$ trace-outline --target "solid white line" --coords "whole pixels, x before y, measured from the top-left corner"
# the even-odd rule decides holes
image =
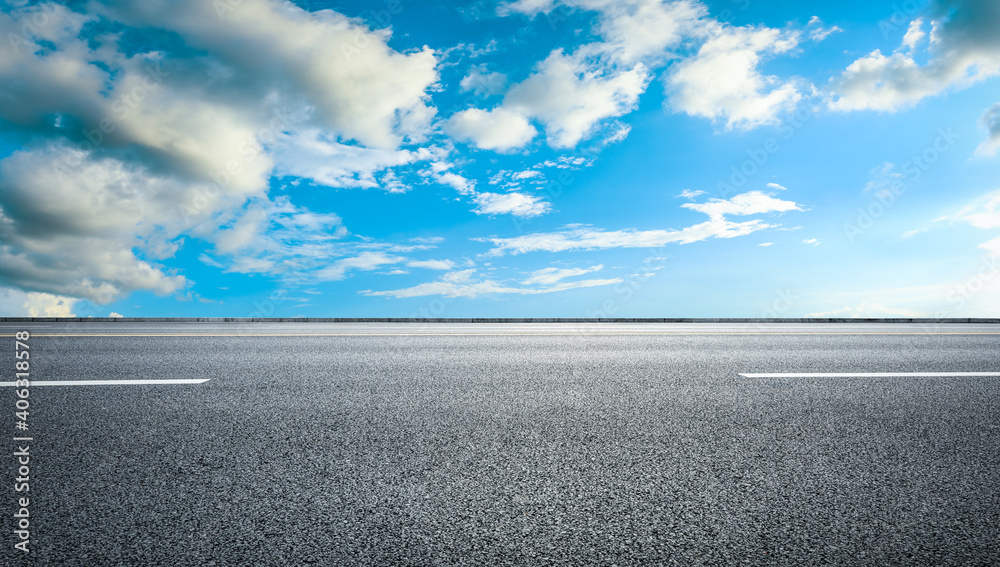
[[[200,384],[206,382],[211,379],[172,379],[152,380],[138,379],[136,380],[69,380],[47,381],[38,381],[32,380],[28,383],[30,387],[41,386],[87,386],[110,385],[149,385],[172,384]],[[0,382],[0,387],[14,387],[16,382]]]
[[[1000,377],[1000,372],[875,372],[871,373],[739,373],[740,376],[748,378],[827,378],[880,377]]]

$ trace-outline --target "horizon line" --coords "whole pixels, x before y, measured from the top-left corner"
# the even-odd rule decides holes
[[[1000,318],[738,318],[587,318],[557,317],[520,318],[516,317],[493,318],[489,317],[424,318],[414,317],[271,317],[61,317],[0,317],[0,323],[34,323],[45,322],[82,323],[91,322],[95,323],[192,322],[219,323],[398,323],[933,323],[1000,324]]]

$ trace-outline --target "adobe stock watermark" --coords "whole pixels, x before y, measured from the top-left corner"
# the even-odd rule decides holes
[[[993,280],[1000,271],[1000,255],[991,252],[981,257],[978,262],[979,266],[974,274],[969,276],[962,282],[955,285],[946,298],[949,304],[953,305],[953,309],[938,311],[937,317],[944,317],[962,310],[969,301],[984,291],[986,284]]]
[[[555,179],[548,180],[540,191],[540,195],[546,197],[550,202],[557,199],[564,194],[565,190],[576,181],[576,176],[568,169],[560,169]],[[515,215],[511,215],[510,218],[517,235],[523,235],[526,231],[526,227],[532,222],[531,218],[522,217]]]
[[[662,246],[651,250],[644,260],[638,265],[639,272],[631,274],[620,283],[616,285],[612,291],[614,295],[605,299],[598,309],[586,310],[583,316],[594,319],[606,319],[615,317],[624,305],[634,298],[637,292],[642,289],[645,282],[655,274],[655,272],[665,267],[668,258],[666,247]]]
[[[233,177],[241,174],[246,166],[258,159],[267,150],[267,144],[272,144],[277,142],[280,135],[290,129],[291,121],[285,111],[274,109],[272,118],[266,126],[260,128],[257,132],[243,140],[234,150],[243,159],[231,159],[224,166],[209,175],[213,183],[196,186],[190,199],[180,204],[181,214],[185,222],[189,223],[193,217],[204,211],[212,202],[226,191],[233,181]]]
[[[267,318],[275,315],[279,303],[298,300],[290,296],[290,291],[298,286],[311,283],[313,282],[301,273],[297,272],[283,280],[283,285],[279,288],[275,290],[264,300],[255,300],[253,303],[255,310],[248,315],[252,318]]]
[[[721,22],[729,22],[736,14],[736,10],[729,8],[725,8],[718,13],[716,19]],[[731,0],[731,3],[735,5],[734,8],[740,12],[746,11],[751,6],[751,0]]]
[[[716,190],[721,198],[727,198],[734,195],[748,184],[769,162],[772,156],[778,153],[782,147],[781,140],[787,141],[792,139],[803,126],[813,119],[815,115],[813,109],[808,106],[801,106],[785,117],[777,128],[777,136],[768,137],[759,145],[746,151],[747,157],[739,163],[731,165],[727,178],[719,180],[716,184]]]
[[[951,128],[938,128],[935,138],[926,148],[903,163],[901,167],[901,173],[887,186],[876,191],[870,203],[865,207],[858,207],[856,219],[843,225],[843,231],[848,241],[853,244],[866,232],[874,226],[875,222],[887,212],[907,190],[909,185],[917,181],[952,148],[960,136]]]
[[[19,24],[19,33],[8,32],[7,39],[14,53],[19,55],[22,48],[34,49],[38,45],[31,39],[37,36],[41,29],[48,25],[56,12],[57,7],[65,7],[64,1],[53,1],[34,5],[38,8],[38,10],[17,19],[14,24]],[[29,4],[29,0],[8,0],[8,4],[13,8],[24,8]]]
[[[381,30],[389,27],[394,17],[400,14],[404,8],[402,0],[384,0],[384,8],[368,10],[362,13],[359,17],[365,20],[374,22]],[[358,28],[352,33],[350,41],[341,42],[340,46],[341,54],[346,61],[350,61],[355,56],[363,52],[373,41],[370,30]]]
[[[893,11],[890,17],[879,21],[877,26],[882,34],[883,39],[889,39],[890,35],[905,27],[909,27],[909,22],[919,13],[926,4],[928,0],[904,0],[902,3],[890,5]]]
[[[15,332],[15,361],[14,368],[16,401],[14,405],[15,431],[13,439],[17,450],[14,454],[17,473],[13,487],[16,505],[14,514],[16,543],[14,548],[24,553],[30,553],[31,534],[30,501],[30,486],[31,460],[30,445],[34,438],[28,437],[29,425],[29,413],[31,352],[29,343],[30,333],[25,330]]]
[[[761,312],[760,317],[764,319],[774,319],[783,318],[788,316],[788,311],[795,305],[799,298],[789,289],[774,291],[774,298],[770,306]]]
[[[91,151],[101,146],[105,142],[105,137],[117,131],[119,121],[127,120],[131,114],[146,98],[149,94],[159,88],[163,83],[163,79],[171,74],[163,70],[161,61],[157,59],[145,66],[143,76],[139,84],[117,97],[111,104],[111,111],[115,116],[102,118],[95,129],[82,129],[83,138],[87,138],[79,143],[79,148],[85,151]]]

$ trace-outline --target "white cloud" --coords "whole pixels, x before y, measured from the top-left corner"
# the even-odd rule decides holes
[[[564,269],[552,267],[542,269],[535,271],[526,279],[521,282],[522,285],[553,285],[564,279],[603,270],[603,265],[596,265],[588,268],[572,268]]]
[[[209,3],[198,0],[179,0],[171,3],[152,2],[138,3],[109,1],[103,6],[96,4],[94,10],[128,24],[166,29],[175,32],[192,48],[205,50],[221,67],[214,78],[217,82],[224,77],[241,82],[256,96],[282,89],[281,96],[307,104],[314,110],[316,123],[369,147],[394,148],[408,135],[419,134],[434,111],[427,104],[427,88],[437,81],[436,60],[433,50],[427,48],[406,54],[396,52],[387,46],[391,30],[369,30],[358,22],[331,10],[308,12],[291,3],[266,0],[242,0],[237,7],[219,11],[220,3]],[[251,45],[263,45],[267,49],[245,49]]]
[[[228,247],[220,248],[218,244],[212,255],[204,254],[201,261],[229,272],[266,274],[279,277],[288,285],[308,284],[323,281],[344,279],[352,271],[370,271],[382,266],[407,262],[407,258],[397,254],[433,248],[432,244],[400,244],[348,239],[349,234],[337,215],[315,213],[294,205],[285,196],[272,201],[254,202],[228,226],[219,230],[220,236],[214,236],[215,242],[230,243]]]
[[[821,243],[818,239],[814,238],[809,238],[811,239],[805,239],[802,241],[804,244],[817,246]]]
[[[1000,189],[986,194],[961,208],[956,212],[950,215],[943,216],[934,220],[939,221],[965,222],[976,228],[987,229],[1000,228]]]
[[[501,93],[507,85],[508,80],[506,75],[498,72],[489,72],[482,66],[478,66],[472,68],[468,74],[460,81],[460,89],[463,91],[472,91],[476,96],[487,97],[496,95]]]
[[[152,175],[144,169],[112,159],[93,161],[84,151],[53,145],[37,151],[18,151],[0,163],[0,279],[21,289],[92,300],[97,303],[107,303],[134,290],[147,289],[163,295],[177,292],[188,285],[183,276],[170,274],[166,269],[136,255],[136,251],[146,250],[146,257],[172,254],[177,245],[174,239],[195,218],[205,220],[205,214],[194,211],[187,217],[180,200],[205,188],[185,185],[172,179]]]
[[[556,148],[573,147],[592,132],[599,121],[611,117],[621,116],[634,108],[648,81],[648,74],[641,63],[628,70],[619,71],[589,66],[580,55],[565,55],[562,50],[555,50],[538,65],[535,73],[509,90],[504,100],[504,107],[540,121],[544,126],[549,145]]]
[[[439,244],[445,241],[444,237],[435,236],[433,237],[418,237],[410,238],[409,241],[420,244],[429,245],[434,245]]]
[[[600,13],[597,30],[603,41],[585,46],[585,51],[612,57],[615,61],[627,64],[665,57],[667,49],[677,46],[700,29],[709,10],[700,2],[684,0],[676,1],[648,0],[563,0],[558,3],[571,8],[593,11]],[[516,12],[532,16],[553,11],[557,3],[551,0],[521,0],[501,6],[500,15]]]
[[[407,266],[416,268],[420,268],[436,270],[449,270],[454,269],[455,265],[451,260],[421,260],[419,261],[413,261],[407,262]]]
[[[821,42],[834,33],[838,33],[843,31],[840,27],[836,26],[828,28],[823,27],[821,19],[817,16],[813,16],[809,21],[807,25],[810,39],[817,42]]]
[[[832,82],[833,98],[830,106],[837,110],[846,111],[867,109],[892,112],[915,104],[923,98],[939,94],[950,88],[961,89],[1000,73],[1000,34],[995,33],[1000,23],[1000,6],[997,2],[978,0],[932,0],[927,9],[931,21],[932,29],[926,50],[928,61],[924,64],[918,63],[914,55],[922,38],[922,20],[918,19],[911,23],[898,50],[888,56],[877,50],[851,63],[841,75]]]
[[[108,317],[111,318],[124,318],[124,316],[116,312],[113,311],[109,313]]]
[[[694,199],[702,195],[706,194],[706,191],[700,190],[696,190],[684,189],[680,194],[676,195],[677,198]]]
[[[762,247],[768,247],[773,245],[774,243],[769,242],[765,242],[757,245],[757,246]]]
[[[435,176],[436,181],[442,184],[450,186],[460,193],[463,194],[469,194],[474,192],[474,183],[463,176],[452,172],[445,172]]]
[[[575,250],[591,250],[621,248],[659,247],[669,243],[687,244],[712,238],[732,238],[775,227],[758,219],[744,222],[733,222],[725,218],[727,214],[744,215],[802,210],[800,206],[792,202],[779,200],[757,192],[749,192],[724,201],[716,199],[704,204],[685,204],[681,206],[709,214],[710,221],[677,230],[629,230],[607,231],[585,227],[572,227],[558,232],[530,234],[511,238],[490,238],[482,239],[493,244],[492,255],[515,254],[539,251],[557,252]]]
[[[660,59],[664,56],[667,49],[680,45],[685,39],[697,34],[704,25],[703,19],[709,12],[702,3],[694,1],[628,0],[579,0],[571,3],[590,10],[597,10],[601,13],[599,31],[605,43],[600,46],[601,51],[611,54],[618,61],[626,63]]]
[[[317,281],[333,281],[345,279],[350,271],[370,271],[378,269],[383,266],[397,264],[403,262],[405,258],[390,255],[380,252],[364,252],[354,257],[338,259],[326,267],[319,270],[314,274]]]
[[[544,214],[550,210],[551,206],[539,197],[516,192],[508,193],[493,193],[486,192],[475,195],[474,200],[478,205],[474,212],[478,214],[494,215],[499,214],[510,214],[526,218]]]
[[[584,280],[572,282],[565,282],[543,287],[515,287],[487,278],[476,277],[476,269],[471,269],[455,272],[449,272],[434,282],[428,282],[404,289],[380,291],[364,290],[362,294],[370,296],[385,296],[397,298],[406,298],[439,295],[447,297],[464,297],[471,298],[487,295],[501,294],[532,295],[552,293],[573,289],[595,287],[622,283],[622,278]]]
[[[583,44],[569,55],[558,49],[538,65],[536,73],[510,90],[503,105],[544,123],[549,145],[556,148],[571,147],[594,134],[602,121],[631,112],[648,83],[652,70],[675,60],[664,77],[670,108],[690,115],[725,121],[727,128],[749,128],[776,122],[778,113],[792,108],[802,97],[800,81],[784,81],[762,74],[758,68],[763,58],[791,51],[798,43],[800,32],[787,32],[764,27],[735,27],[713,20],[704,4],[693,0],[521,0],[501,5],[498,14],[520,13],[533,16],[567,8],[598,12],[595,30],[601,40]],[[810,36],[818,42],[840,28],[824,28],[817,17],[810,24]],[[628,126],[622,125],[603,139],[604,146],[621,140],[629,134]],[[698,51],[693,57],[682,52],[694,45]],[[562,18],[561,12],[547,17]]]
[[[343,144],[319,129],[314,128],[276,136],[273,155],[275,162],[275,175],[309,178],[319,184],[331,187],[359,187],[366,188],[383,187],[391,192],[400,192],[395,185],[381,183],[376,177],[377,172],[431,158],[430,153],[405,150],[394,150]]]
[[[215,238],[215,250],[221,254],[231,254],[243,250],[259,238],[267,223],[267,214],[260,207],[249,210],[235,221],[233,225],[217,232]]]
[[[963,222],[980,229],[995,229],[1000,228],[1000,190],[994,190],[964,206],[955,213],[934,220],[938,221]],[[988,255],[1000,256],[1000,236],[978,245],[981,249],[986,250]]]
[[[0,287],[0,316],[13,317],[75,317],[74,308],[78,301],[76,298],[55,295],[46,293],[32,292],[26,292],[12,288]]]
[[[138,289],[177,294],[191,283],[157,262],[175,255],[185,235],[216,242],[215,254],[232,258],[205,258],[232,271],[286,273],[333,252],[328,243],[308,242],[300,249],[281,236],[294,228],[255,217],[254,206],[268,210],[267,184],[272,173],[302,175],[333,186],[400,186],[388,172],[378,181],[374,173],[429,156],[398,148],[400,143],[418,142],[429,133],[434,111],[428,92],[438,79],[436,56],[429,47],[401,54],[388,47],[390,30],[371,31],[355,20],[329,10],[307,12],[288,2],[245,0],[231,10],[215,11],[229,4],[195,1],[130,3],[110,0],[90,2],[88,17],[54,4],[14,9],[0,15],[0,38],[18,37],[17,43],[0,61],[0,84],[6,85],[0,120],[34,145],[3,160],[0,169],[1,277],[18,288],[105,303]],[[158,51],[134,54],[118,33],[94,36],[82,27],[101,16],[109,27],[160,30],[176,40],[158,43]],[[47,21],[32,37],[22,37],[19,21]],[[279,213],[280,221],[305,220],[307,212]],[[259,230],[278,230],[280,234],[262,238]]]
[[[1000,103],[996,103],[986,110],[980,119],[980,123],[987,131],[987,139],[978,146],[975,153],[979,156],[994,156],[1000,146]]]
[[[555,4],[555,0],[516,0],[512,2],[502,3],[497,9],[497,14],[501,16],[506,16],[512,13],[520,13],[533,16],[540,13],[551,11]]]
[[[988,254],[998,257],[1000,257],[1000,237],[998,237],[983,243],[979,245],[979,248],[986,250]]]
[[[775,183],[767,183],[766,186],[767,188],[775,190],[779,190],[783,191],[787,190],[787,188],[779,184]]]
[[[523,147],[535,137],[537,131],[521,113],[501,107],[488,111],[474,108],[461,111],[450,118],[445,126],[447,132],[458,139],[471,141],[478,148],[504,152]]]
[[[927,317],[927,311],[906,308],[893,307],[880,302],[873,302],[863,301],[855,307],[845,306],[841,308],[826,311],[809,313],[804,316],[808,318],[878,318],[893,317],[914,318]]]
[[[538,178],[544,176],[541,172],[537,170],[525,170],[512,174],[511,178],[514,180],[522,180]]]
[[[459,193],[463,195],[470,195],[475,194],[475,181],[469,179],[464,176],[450,170],[455,165],[445,161],[435,161],[430,163],[429,167],[419,173],[421,176],[431,178],[436,182],[453,188]]]
[[[711,199],[707,202],[699,204],[693,203],[684,203],[681,207],[701,212],[714,219],[720,219],[727,215],[736,215],[740,216],[775,212],[802,211],[801,206],[791,201],[781,200],[759,191],[752,191],[747,193],[739,194],[727,200],[717,199]]]
[[[923,25],[924,23],[922,18],[918,18],[910,22],[908,29],[903,39],[902,45],[911,50],[916,49],[920,42],[926,37],[926,33],[923,29]]]
[[[664,79],[670,107],[686,114],[724,122],[727,129],[739,128],[746,129],[777,122],[779,114],[794,107],[804,97],[794,81],[783,82],[776,77],[763,75],[759,69],[762,57],[785,53],[797,46],[799,35],[769,28],[739,28],[723,25],[715,25],[711,29],[709,39],[701,46],[696,55],[674,64],[666,74]]]

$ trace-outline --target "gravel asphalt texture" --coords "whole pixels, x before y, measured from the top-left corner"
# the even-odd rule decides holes
[[[1000,565],[1000,377],[748,379],[740,372],[1000,372],[1000,325],[725,325],[117,324],[4,324],[0,365],[14,369],[14,330],[29,329],[33,380],[211,378],[201,385],[38,387],[31,390],[31,554],[13,550],[15,457],[0,464],[5,541],[0,565],[939,565]],[[0,390],[0,427],[14,450],[14,392]]]

